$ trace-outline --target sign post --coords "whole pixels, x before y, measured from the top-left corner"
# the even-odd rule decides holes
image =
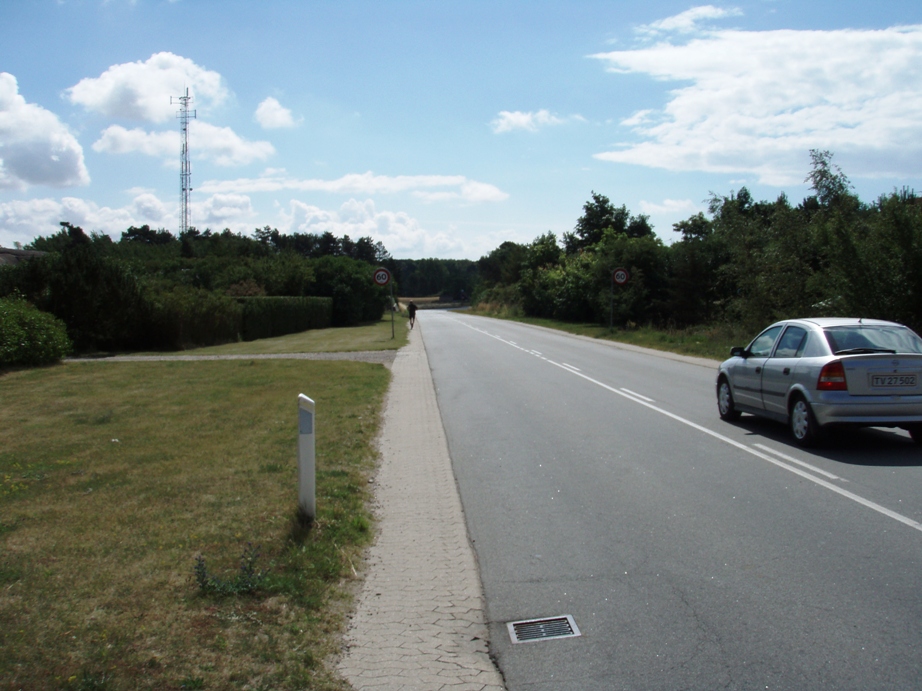
[[[380,267],[375,269],[373,279],[376,285],[383,287],[391,283],[391,273],[386,267]],[[392,328],[392,339],[395,339],[395,329],[394,322],[395,318],[394,313],[396,310],[396,303],[394,302],[393,287],[391,284],[390,296],[391,300]]]
[[[308,522],[312,522],[316,515],[316,489],[315,438],[314,421],[315,405],[314,401],[303,394],[299,394],[299,431],[298,454],[299,504],[299,513],[306,518]]]
[[[610,332],[613,332],[613,309],[614,285],[624,286],[629,281],[630,277],[629,272],[623,268],[616,268],[612,273],[612,279],[610,295]]]

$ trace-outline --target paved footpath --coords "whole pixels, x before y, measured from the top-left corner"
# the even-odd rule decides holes
[[[338,669],[357,691],[369,690],[380,691],[503,691],[504,682],[488,654],[487,630],[479,572],[468,536],[418,321],[408,344],[398,352],[392,366],[392,380],[385,409],[380,446],[381,462],[375,481],[376,489],[377,540],[368,552],[365,581],[345,640],[346,648]]]

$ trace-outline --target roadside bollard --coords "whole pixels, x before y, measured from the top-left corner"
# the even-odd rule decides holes
[[[316,496],[315,443],[314,421],[315,407],[314,401],[303,394],[299,394],[299,431],[298,454],[299,504],[299,512],[307,521],[312,522],[316,514]]]

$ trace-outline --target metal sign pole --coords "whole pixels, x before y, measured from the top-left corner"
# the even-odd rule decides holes
[[[390,285],[391,306],[390,307],[392,315],[392,339],[395,339],[395,328],[394,324],[395,320],[395,312],[397,308],[397,304],[394,298],[393,284],[391,280],[392,277],[390,271],[384,267],[378,267],[375,271],[373,277],[375,284],[381,287],[388,285]]]
[[[610,292],[610,333],[614,332],[613,331],[613,309],[614,287],[615,282],[614,271],[611,275]]]
[[[621,268],[616,268],[611,275],[612,282],[611,286],[610,309],[610,332],[613,332],[613,305],[614,285],[616,284],[622,286],[626,285],[630,279],[630,275],[627,269]]]

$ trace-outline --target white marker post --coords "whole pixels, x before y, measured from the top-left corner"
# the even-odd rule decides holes
[[[314,419],[315,411],[315,402],[303,394],[299,394],[299,431],[298,454],[299,502],[299,508],[302,515],[310,521],[314,520],[316,513],[316,484]]]

